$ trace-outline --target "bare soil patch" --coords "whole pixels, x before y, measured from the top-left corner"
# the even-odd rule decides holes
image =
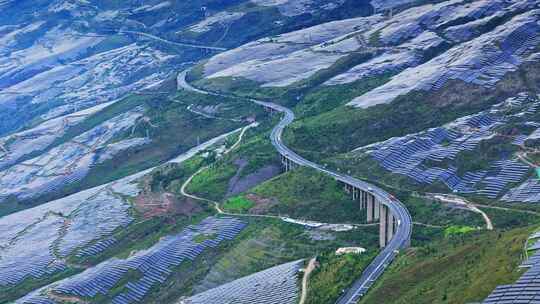
[[[251,193],[246,195],[246,198],[254,202],[255,206],[250,209],[248,213],[255,214],[265,214],[274,206],[278,205],[279,203],[278,199],[272,198],[265,198]]]
[[[201,211],[200,206],[188,198],[184,198],[180,199],[173,194],[168,192],[163,193],[141,193],[135,200],[135,209],[142,213],[144,218],[149,218],[166,215],[176,214],[189,216]]]

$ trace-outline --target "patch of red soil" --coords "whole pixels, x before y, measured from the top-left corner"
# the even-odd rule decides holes
[[[138,211],[142,213],[144,218],[150,218],[158,216],[173,215],[192,215],[202,210],[200,207],[190,199],[179,199],[172,193],[164,192],[166,193],[141,193],[135,200],[135,206]]]
[[[246,195],[246,198],[250,200],[255,203],[255,206],[250,209],[248,213],[255,214],[265,214],[274,206],[278,205],[279,203],[278,199],[272,198],[265,198],[252,193]]]

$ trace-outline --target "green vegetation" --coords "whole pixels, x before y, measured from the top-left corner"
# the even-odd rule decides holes
[[[229,212],[238,213],[245,212],[252,208],[255,204],[255,203],[250,200],[245,198],[246,197],[233,197],[235,198],[228,199],[223,206],[224,210],[228,211]]]
[[[467,226],[458,226],[454,225],[445,229],[444,233],[445,235],[445,237],[449,237],[453,236],[458,235],[469,233],[476,230],[475,228]]]
[[[398,192],[394,194],[405,204],[414,220],[414,221],[432,225],[447,227],[448,226],[458,226],[485,227],[485,223],[479,214],[463,209],[450,206],[446,204],[406,192]]]
[[[418,248],[413,248],[398,258],[361,302],[362,304],[379,303],[410,303],[425,304],[449,303],[456,304],[476,302],[483,300],[497,285],[513,282],[520,276],[521,271],[516,271],[522,255],[523,244],[533,229],[521,228],[503,232],[499,231],[467,233],[440,240]]]
[[[330,111],[352,100],[352,99],[365,93],[372,89],[382,85],[389,81],[392,75],[393,74],[388,73],[376,77],[372,77],[348,84],[329,86],[324,86],[316,87],[309,92],[295,108],[295,113],[301,118],[315,116],[324,112]],[[331,75],[334,74],[325,70],[320,73],[327,73]],[[324,79],[329,78],[327,75]],[[340,62],[337,63],[339,66]]]
[[[534,73],[535,65],[521,67],[519,71],[507,74],[497,85],[495,89],[486,89],[457,81],[453,81],[435,93],[416,91],[398,97],[390,104],[381,104],[364,109],[339,106],[334,109],[315,116],[296,121],[285,133],[285,141],[293,148],[298,151],[313,151],[327,156],[347,152],[362,146],[397,136],[401,136],[441,125],[457,118],[483,110],[493,104],[518,93],[529,87],[534,91],[538,90],[539,76]],[[325,99],[321,98],[320,103],[326,103]]]
[[[353,201],[349,195],[343,190],[343,186],[333,179],[313,169],[307,168],[298,168],[264,183],[251,190],[250,192],[262,198],[275,199],[280,203],[269,206],[268,213],[284,215],[294,218],[301,218],[325,222],[340,223],[352,222],[353,223],[363,222],[365,220],[363,214],[359,209],[358,203]]]
[[[262,169],[271,166],[275,166],[278,160],[277,154],[271,144],[266,132],[270,127],[272,123],[264,122],[258,128],[249,130],[245,135],[241,144],[238,148],[226,155],[207,169],[196,176],[188,186],[187,191],[215,201],[221,201],[226,198],[232,177],[241,179]],[[252,185],[264,181],[251,180]]]
[[[229,180],[234,176],[238,169],[233,164],[225,164],[223,165],[219,165],[213,166],[201,172],[194,177],[186,189],[188,193],[195,193],[200,196],[215,201],[221,201],[225,196],[228,186]]]
[[[309,281],[308,294],[306,303],[311,304],[335,303],[344,290],[352,284],[354,280],[360,276],[364,269],[378,253],[374,251],[369,254],[368,253],[360,254],[349,254],[338,256],[333,252],[326,253],[317,257],[317,260],[320,265],[312,274]]]
[[[484,208],[480,207],[488,216],[492,221],[495,228],[500,229],[510,229],[532,225],[539,223],[540,217],[538,214],[529,213],[520,211],[521,208],[526,209],[521,206],[509,206],[505,204],[502,208],[507,207],[516,208],[516,210],[509,209],[507,210],[491,208]]]
[[[377,230],[371,227],[351,232],[323,232],[328,237],[323,240],[314,239],[311,232],[298,225],[290,224],[271,219],[249,218],[250,224],[240,238],[235,239],[234,245],[224,252],[205,277],[195,286],[194,291],[213,287],[250,274],[284,263],[300,259],[305,259],[323,253],[334,252],[338,247],[353,246],[361,246],[375,252],[377,247]]]

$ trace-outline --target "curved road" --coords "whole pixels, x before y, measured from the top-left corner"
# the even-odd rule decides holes
[[[295,116],[293,111],[283,106],[273,103],[251,99],[249,100],[262,106],[279,112],[284,114],[284,116],[271,132],[271,142],[280,154],[285,156],[298,165],[312,168],[328,175],[339,181],[343,182],[370,193],[376,197],[379,202],[386,206],[398,221],[397,229],[393,237],[387,245],[366,268],[359,279],[357,279],[349,289],[340,298],[336,304],[351,304],[356,303],[363,296],[376,280],[385,270],[388,265],[393,261],[401,249],[409,247],[413,224],[410,214],[403,204],[393,196],[377,186],[373,185],[350,176],[331,171],[320,165],[303,158],[289,148],[283,143],[282,136],[284,129],[295,120]],[[177,82],[179,87],[188,90],[208,95],[224,96],[225,95],[206,91],[195,88],[189,84],[186,80],[187,71],[183,71],[178,77]]]
[[[170,41],[154,35],[147,33],[137,31],[123,30],[117,30],[119,31],[114,31],[120,34],[126,34],[137,35],[145,37],[157,41],[171,45],[183,47],[195,48],[202,49],[218,51],[224,51],[228,50],[226,48],[211,46],[200,45]]]

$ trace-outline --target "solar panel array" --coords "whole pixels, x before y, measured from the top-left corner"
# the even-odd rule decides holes
[[[540,264],[533,264],[520,278],[516,283],[508,285],[500,285],[484,300],[483,304],[525,304],[540,303]]]
[[[458,168],[461,164],[455,160],[460,153],[477,149],[480,143],[491,139],[499,134],[497,130],[508,123],[528,125],[535,122],[525,120],[531,115],[535,114],[540,104],[540,100],[525,94],[521,94],[516,97],[512,98],[485,111],[458,119],[442,127],[433,128],[423,132],[391,139],[356,150],[366,153],[379,163],[383,168],[393,173],[405,175],[421,184],[432,184],[436,182],[442,182],[452,191],[462,193],[483,195],[492,198],[500,197],[509,186],[524,181],[530,172],[530,166],[519,161],[511,159],[511,155],[500,155],[500,159],[492,162],[486,169],[458,174]],[[529,137],[525,134],[518,134],[511,137],[510,142],[517,145],[521,144]],[[540,197],[530,199],[539,202]],[[519,112],[515,113],[517,107]]]
[[[445,70],[436,80],[430,83],[425,83],[422,88],[427,91],[441,89],[449,80],[456,79],[488,87],[494,86],[514,65],[518,65],[523,59],[540,41],[538,33],[538,25],[532,26],[530,22],[513,29],[499,44],[487,43],[482,47],[482,55],[474,59],[459,66],[454,66],[450,69]]]
[[[130,213],[131,205],[116,195],[112,194],[109,189],[104,189],[76,209],[70,216],[69,224],[65,230],[65,235],[58,241],[58,252],[61,257],[65,257],[74,252],[77,248],[81,248],[96,240],[109,236],[120,227],[127,227],[134,219]]]
[[[299,290],[298,283],[298,271],[303,266],[303,261],[299,260],[271,268],[248,276],[220,286],[201,293],[180,302],[179,304],[251,304],[255,303],[260,304],[296,304],[298,299]]]
[[[538,232],[531,236],[531,239],[537,239],[536,243],[528,248],[528,250],[537,250],[523,262],[520,267],[529,269],[513,284],[497,286],[495,290],[483,301],[483,304],[536,304],[540,303],[540,249],[540,239],[540,234]]]
[[[61,262],[57,261],[52,249],[52,244],[58,236],[58,232],[64,223],[63,220],[53,216],[49,216],[30,228],[23,234],[20,235],[19,239],[10,246],[1,251],[0,260],[0,287],[5,287],[15,285],[29,278],[37,279],[64,269],[67,267]]]
[[[540,202],[540,182],[537,177],[532,177],[517,187],[510,190],[502,199],[503,201],[514,202]]]
[[[106,250],[108,248],[116,243],[118,241],[113,237],[111,237],[103,240],[101,240],[90,246],[82,249],[77,252],[76,256],[79,257],[94,256],[99,254]]]
[[[62,281],[50,289],[56,294],[72,297],[91,298],[101,295],[112,297],[112,303],[125,304],[141,301],[151,289],[165,282],[174,270],[184,261],[193,260],[207,249],[218,246],[221,242],[235,238],[247,224],[237,219],[209,217],[197,225],[189,226],[179,234],[165,237],[152,247],[138,253],[127,259],[112,259],[102,263],[75,276]],[[108,295],[112,288],[123,287],[123,292],[116,295]],[[129,273],[135,271],[142,276],[135,279],[128,277]],[[196,242],[196,237],[208,234],[208,238],[200,242]],[[124,286],[117,286],[122,281]]]

